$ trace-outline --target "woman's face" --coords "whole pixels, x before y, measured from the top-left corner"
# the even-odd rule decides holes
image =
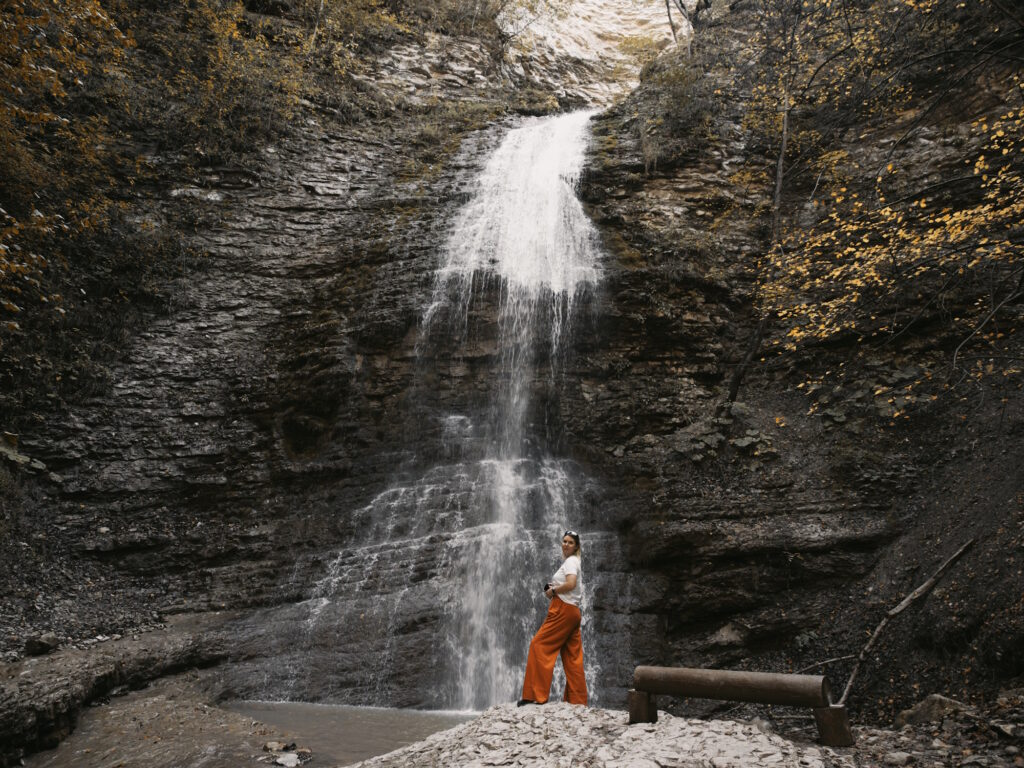
[[[561,546],[563,557],[564,559],[575,553],[577,546],[574,539],[570,536],[567,535],[562,538]]]

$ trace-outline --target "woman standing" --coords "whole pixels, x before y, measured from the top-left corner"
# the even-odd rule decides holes
[[[564,701],[574,704],[587,705],[587,691],[584,672],[581,632],[581,614],[579,606],[582,593],[580,536],[574,531],[566,531],[562,539],[561,546],[564,562],[545,589],[545,594],[551,601],[545,621],[533,638],[530,645],[520,706],[531,703],[542,704],[548,701],[556,658],[560,653],[566,678]]]

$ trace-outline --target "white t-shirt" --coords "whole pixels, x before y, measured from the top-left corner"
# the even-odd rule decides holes
[[[557,598],[569,604],[579,607],[582,594],[581,573],[581,559],[576,555],[570,555],[555,573],[550,582],[553,587],[558,587],[564,584],[570,574],[576,575],[576,585],[570,592],[557,592]]]

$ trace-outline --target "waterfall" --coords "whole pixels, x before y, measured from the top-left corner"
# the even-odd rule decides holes
[[[588,125],[594,110],[536,119],[509,132],[479,176],[472,199],[458,212],[445,250],[433,301],[427,311],[428,321],[452,283],[471,289],[471,278],[479,271],[496,274],[523,296],[538,298],[544,293],[573,299],[579,286],[595,283],[599,276],[596,232],[575,194],[589,138]]]
[[[488,424],[494,431],[492,458],[513,461],[524,456],[524,419],[529,403],[528,385],[534,372],[534,354],[541,352],[552,361],[554,372],[579,291],[595,284],[599,276],[597,234],[575,194],[589,134],[587,127],[593,112],[585,111],[539,119],[511,131],[488,161],[479,178],[472,199],[458,212],[444,251],[444,264],[439,268],[432,300],[424,316],[425,339],[443,311],[449,313],[447,327],[467,342],[469,312],[476,292],[484,291],[496,281],[500,296],[498,311],[499,378],[505,385],[493,400],[495,409]],[[538,338],[546,330],[546,349],[538,349]]]
[[[571,358],[572,332],[600,277],[598,238],[575,193],[589,137],[590,111],[526,120],[509,130],[474,179],[441,250],[434,285],[422,315],[416,353],[419,384],[412,389],[410,425],[437,432],[437,450],[395,470],[395,482],[361,508],[339,510],[337,521],[347,545],[327,558],[307,599],[288,612],[260,617],[259,622],[273,621],[286,645],[266,675],[264,696],[280,697],[275,681],[287,680],[286,697],[302,699],[314,684],[321,699],[367,704],[477,710],[519,697],[528,643],[548,607],[540,588],[561,562],[559,543],[564,528],[581,526],[589,479],[565,455],[557,406],[564,367]],[[595,638],[583,632],[588,681],[597,700]],[[586,546],[602,535],[583,531],[584,623],[589,619],[585,600],[596,579],[587,569]]]
[[[461,533],[467,544],[459,550],[466,581],[451,613],[447,637],[454,666],[453,705],[477,710],[516,697],[523,672],[525,646],[537,623],[537,604],[544,578],[556,569],[562,526],[574,525],[575,488],[569,466],[549,454],[545,438],[529,420],[540,358],[546,361],[549,379],[557,380],[578,297],[596,284],[600,272],[597,234],[575,194],[589,136],[590,111],[531,121],[509,132],[481,172],[471,198],[456,215],[424,322],[424,341],[431,337],[435,324],[456,335],[462,344],[473,345],[470,314],[475,302],[498,292],[495,390],[484,428],[487,442],[471,504],[484,512],[480,524]]]

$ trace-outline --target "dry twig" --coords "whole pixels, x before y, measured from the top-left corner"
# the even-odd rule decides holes
[[[847,655],[835,657],[821,661],[815,663],[795,671],[793,674],[802,674],[816,668],[825,666],[832,663],[856,658],[856,654],[849,654]]]

